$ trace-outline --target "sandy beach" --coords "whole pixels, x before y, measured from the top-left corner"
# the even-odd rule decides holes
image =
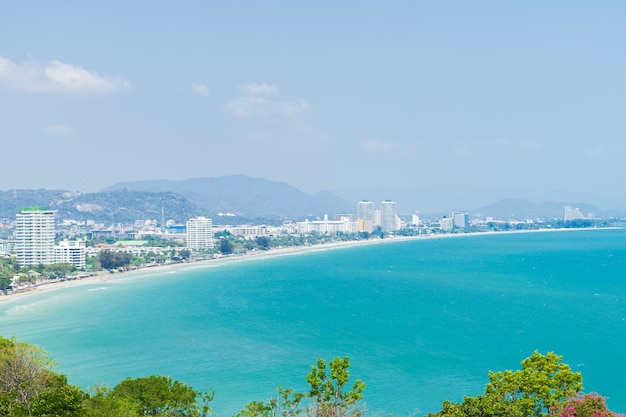
[[[434,234],[400,237],[390,237],[382,239],[374,239],[334,242],[308,246],[296,246],[270,249],[266,251],[253,251],[238,255],[233,255],[204,260],[193,261],[180,263],[171,263],[148,266],[136,269],[112,273],[108,271],[98,271],[88,276],[70,280],[53,280],[40,282],[27,289],[5,295],[0,295],[0,304],[14,301],[36,294],[84,285],[106,282],[122,275],[126,276],[132,274],[140,273],[144,274],[152,270],[160,272],[167,269],[180,268],[185,268],[192,265],[200,267],[217,263],[228,262],[285,256],[301,253],[336,249],[364,245],[381,244],[411,240],[468,237],[496,234],[525,233],[585,230],[591,229],[539,229],[533,230],[464,233],[452,234]]]
[[[229,262],[265,258],[271,258],[309,252],[349,247],[360,245],[385,243],[424,238],[419,236],[412,237],[401,237],[335,242],[326,243],[308,246],[296,246],[270,249],[266,251],[253,251],[238,255],[233,255],[209,259],[178,263],[170,263],[148,266],[130,270],[112,273],[106,270],[94,272],[89,275],[70,280],[52,280],[39,282],[26,289],[6,295],[0,295],[0,304],[14,301],[37,294],[68,288],[103,282],[122,276],[139,273],[145,274],[152,270],[160,272],[169,269],[190,267],[191,265],[200,267],[217,263]]]

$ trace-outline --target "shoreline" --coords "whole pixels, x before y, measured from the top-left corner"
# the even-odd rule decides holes
[[[586,228],[574,229],[560,228],[562,229],[547,229],[477,232],[449,234],[435,234],[412,236],[389,237],[382,239],[353,240],[337,242],[332,242],[306,246],[297,246],[277,248],[261,251],[248,252],[243,254],[188,262],[172,263],[141,267],[136,269],[112,273],[107,270],[96,272],[89,276],[72,280],[41,282],[28,289],[6,295],[0,295],[0,305],[22,299],[33,295],[92,284],[103,283],[118,277],[139,273],[145,274],[152,270],[162,272],[171,269],[193,266],[199,268],[218,263],[263,259],[294,255],[305,253],[360,246],[416,240],[449,238],[521,233],[551,232],[593,230],[609,230],[614,228],[604,228],[590,229]],[[149,274],[145,278],[149,278]]]

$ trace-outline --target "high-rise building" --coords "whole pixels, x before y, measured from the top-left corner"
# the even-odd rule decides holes
[[[390,200],[381,201],[380,212],[381,219],[380,224],[382,232],[392,232],[398,230],[396,218],[396,203]]]
[[[469,225],[469,217],[468,213],[462,212],[455,212],[451,214],[451,218],[453,219],[453,227],[455,228],[462,229],[466,231],[468,229]]]
[[[357,203],[357,230],[360,232],[366,232],[371,233],[373,229],[375,218],[375,214],[374,205],[372,201],[366,200],[362,200]]]
[[[214,247],[212,226],[212,220],[205,217],[197,217],[188,220],[186,224],[187,248],[191,250],[202,250],[211,249]]]
[[[83,270],[86,268],[86,245],[84,240],[68,240],[59,241],[59,245],[54,247],[54,263],[65,263],[73,265],[78,269]]]
[[[581,213],[579,208],[574,208],[570,206],[565,206],[564,209],[564,221],[581,220],[586,219],[586,217]]]
[[[54,263],[55,225],[55,216],[54,211],[43,208],[25,208],[20,210],[16,216],[15,237],[17,260],[19,267],[25,266],[46,265]]]

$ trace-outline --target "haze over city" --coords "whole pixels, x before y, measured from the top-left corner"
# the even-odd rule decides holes
[[[623,202],[625,83],[625,4],[620,2],[399,2],[388,4],[369,2],[317,2],[308,4],[284,2],[195,2],[186,4],[114,1],[101,4],[14,2],[4,5],[0,20],[0,104],[3,172],[0,189],[47,188],[93,192],[118,182],[154,179],[182,179],[240,174],[286,182],[310,194],[324,189],[357,197],[354,190],[433,187],[451,184],[504,189],[501,198],[532,192],[548,194],[556,190],[600,194]],[[379,198],[363,193],[358,198]]]

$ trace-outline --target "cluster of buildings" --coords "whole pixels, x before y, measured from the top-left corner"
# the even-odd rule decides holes
[[[20,266],[33,266],[66,263],[74,265],[77,269],[84,269],[86,265],[86,246],[84,240],[64,240],[55,245],[55,215],[54,211],[41,208],[28,208],[22,210],[16,215],[14,248],[17,256],[17,261]]]
[[[402,221],[397,214],[396,202],[389,200],[384,200],[377,205],[370,200],[361,200],[356,205],[356,214],[337,214],[331,220],[327,215],[320,219],[292,222],[288,221],[277,227],[262,225],[214,226],[211,219],[203,216],[189,219],[184,225],[176,225],[172,220],[158,228],[155,220],[148,221],[140,220],[136,221],[129,230],[124,231],[123,235],[131,240],[125,243],[118,241],[111,245],[102,244],[96,247],[87,247],[85,240],[80,238],[71,240],[65,239],[58,241],[56,227],[75,226],[71,220],[63,220],[57,225],[55,221],[55,211],[44,208],[21,208],[15,217],[13,239],[0,240],[0,255],[14,253],[19,266],[36,266],[63,263],[70,264],[81,270],[85,270],[87,255],[95,255],[102,249],[128,252],[134,255],[142,255],[148,253],[159,253],[171,249],[148,247],[140,240],[143,235],[155,234],[171,239],[177,239],[191,251],[209,251],[214,249],[216,232],[227,232],[233,236],[248,239],[286,234],[307,234],[314,233],[330,235],[335,234],[374,233],[372,232],[393,233],[405,227],[420,227],[420,233],[445,232],[463,232],[471,230],[487,230],[498,222],[490,218],[484,221],[476,220],[470,221],[468,213],[455,211],[432,223],[421,225],[418,213],[414,213],[410,220]],[[579,209],[568,206],[564,208],[564,221],[582,220],[589,218],[581,213]],[[92,230],[91,237],[117,237],[113,228],[105,229]],[[80,236],[85,233],[75,233]]]
[[[382,232],[393,233],[410,224],[418,226],[420,222],[419,216],[416,212],[406,224],[398,217],[396,202],[387,199],[377,204],[368,200],[361,200],[356,205],[356,214],[337,214],[331,220],[327,215],[320,219],[292,222],[288,221],[277,227],[262,225],[214,226],[211,219],[203,216],[189,219],[184,225],[174,225],[172,220],[159,229],[155,221],[138,220],[124,234],[125,238],[138,239],[147,234],[158,234],[164,237],[184,241],[187,248],[192,251],[202,251],[215,249],[215,232],[227,232],[232,235],[249,239],[284,234],[345,234]],[[149,248],[139,242],[129,241],[125,245],[118,241],[114,244],[87,247],[85,239],[80,238],[71,240],[65,239],[58,242],[55,218],[55,211],[44,208],[23,208],[17,213],[14,224],[13,239],[0,240],[0,254],[15,253],[19,266],[33,266],[66,263],[70,264],[81,270],[85,270],[87,255],[94,255],[103,249],[128,252],[134,255],[140,255],[145,252],[159,252],[164,248]],[[441,223],[441,230],[451,230],[455,228],[467,229],[469,223],[467,213],[454,213],[448,218],[444,218]],[[90,235],[94,238],[116,237],[114,228],[93,230]],[[75,227],[71,220],[63,220],[58,224],[62,229],[66,226]],[[79,236],[85,233],[74,233]]]

